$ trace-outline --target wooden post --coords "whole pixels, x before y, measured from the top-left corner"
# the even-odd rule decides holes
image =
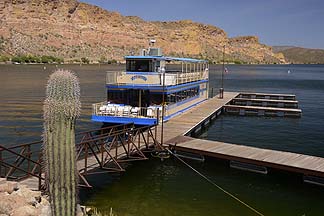
[[[0,149],[0,177],[2,177],[2,153],[3,149],[1,147]]]
[[[161,131],[161,145],[163,145],[163,140],[164,142],[163,138],[164,134],[163,135],[164,131],[164,123],[165,107],[165,69],[163,72],[163,88],[162,103],[162,116]]]
[[[84,173],[86,176],[87,172],[87,164],[88,152],[88,148],[87,144],[83,144],[85,145],[85,161],[84,165],[85,165]]]
[[[101,169],[104,165],[104,149],[103,144],[104,146],[104,140],[101,140],[101,144],[100,148],[101,154],[101,165],[100,163]]]
[[[27,150],[27,154],[26,152],[28,160],[27,166],[28,176],[30,176],[30,162],[31,156],[30,145],[28,145],[26,146]]]
[[[158,131],[157,130],[158,127],[157,127],[159,123],[160,114],[159,111],[161,109],[157,108],[157,117],[156,115],[157,118],[155,126],[155,132],[154,145],[155,149],[157,144],[156,142],[157,136]]]
[[[141,94],[142,90],[139,90],[139,105],[138,105],[140,109],[140,116],[141,114]]]
[[[43,163],[40,163],[39,166],[38,180],[38,189],[40,192],[41,188],[41,177],[42,171],[41,164]]]

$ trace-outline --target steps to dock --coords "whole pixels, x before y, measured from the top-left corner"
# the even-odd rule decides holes
[[[300,109],[294,109],[278,108],[268,107],[248,106],[229,105],[225,105],[224,108],[226,113],[240,115],[242,116],[247,115],[265,116],[280,117],[300,117],[302,113]]]
[[[245,93],[240,93],[239,98],[259,99],[265,99],[282,100],[295,100],[296,98],[296,96],[292,94],[278,94],[260,93],[249,93],[243,92]]]
[[[224,110],[226,113],[244,116],[245,115],[265,116],[280,117],[301,117],[302,112],[301,109],[298,109],[298,101],[295,100],[297,96],[288,94],[276,94],[254,93],[240,93],[237,97],[233,98],[229,103],[224,106]]]
[[[242,98],[233,98],[233,99],[231,102],[232,105],[252,106],[274,107],[283,108],[298,108],[298,101],[292,100],[282,100],[264,99],[260,99]]]

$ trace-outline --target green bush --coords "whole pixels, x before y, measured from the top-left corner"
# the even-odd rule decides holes
[[[42,56],[41,58],[41,62],[44,63],[62,63],[64,62],[63,58],[61,58],[50,56]]]
[[[51,63],[63,63],[65,59],[51,56],[41,56],[41,57],[29,55],[23,55],[21,56],[16,56],[12,57],[11,61],[13,62],[20,63],[46,63],[44,64]]]
[[[106,63],[111,64],[116,64],[117,62],[117,60],[113,59],[112,60],[108,60],[108,62]]]
[[[239,60],[234,60],[234,62],[233,60],[234,64],[241,64],[243,63]]]
[[[12,57],[11,61],[14,62],[18,63],[22,63],[22,58],[19,56],[16,56]]]
[[[88,58],[84,57],[82,57],[81,60],[81,62],[85,64],[89,64],[90,62],[90,60]]]
[[[11,59],[7,56],[0,56],[0,62],[5,62],[10,60]]]
[[[101,56],[98,62],[101,63],[106,63],[107,62],[106,57],[102,56]]]

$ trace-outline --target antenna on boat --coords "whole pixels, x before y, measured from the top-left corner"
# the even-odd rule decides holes
[[[165,68],[163,67],[162,66],[161,70],[163,77],[163,81],[162,79],[163,84],[162,101],[162,116],[161,121],[162,119],[161,126],[161,144],[163,147],[164,137],[164,126],[165,104]]]
[[[224,44],[223,49],[223,60],[222,65],[221,80],[221,88],[219,90],[219,98],[222,99],[223,99],[224,95],[224,80],[225,64],[225,47],[226,47]]]
[[[150,39],[149,43],[149,47],[153,47],[156,42],[156,39]]]

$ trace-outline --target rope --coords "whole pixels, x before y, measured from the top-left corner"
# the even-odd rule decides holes
[[[207,181],[229,196],[240,203],[248,208],[257,214],[258,215],[263,216],[265,215],[261,213],[254,208],[249,205],[248,204],[241,200],[237,197],[224,189],[220,186],[215,183],[207,177],[206,176],[202,174],[187,163],[178,156],[171,151],[167,148],[166,149],[167,151],[183,163],[199,175]]]

